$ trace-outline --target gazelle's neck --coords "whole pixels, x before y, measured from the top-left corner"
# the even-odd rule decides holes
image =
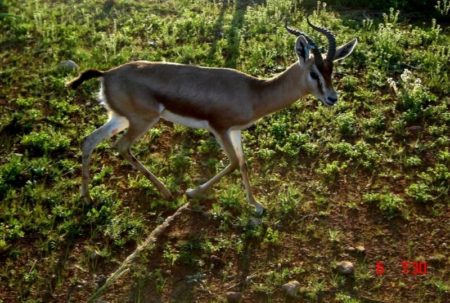
[[[306,86],[301,79],[303,79],[302,74],[304,72],[301,68],[298,63],[293,63],[287,70],[273,78],[263,81],[259,90],[259,97],[255,101],[256,103],[254,107],[255,113],[258,118],[262,117],[268,114],[275,112],[288,106],[300,98],[308,93]]]

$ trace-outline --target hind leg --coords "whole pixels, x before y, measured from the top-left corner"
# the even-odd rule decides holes
[[[98,144],[103,140],[109,138],[123,130],[128,127],[128,120],[123,117],[113,113],[107,123],[106,123],[97,129],[92,133],[84,139],[82,146],[82,180],[81,195],[86,203],[92,202],[89,193],[89,165],[91,160],[91,156],[93,151]]]
[[[165,199],[169,199],[173,197],[164,184],[139,161],[135,157],[131,152],[130,148],[135,141],[139,138],[150,128],[156,124],[159,120],[159,116],[154,116],[156,117],[144,119],[140,118],[133,118],[130,123],[128,130],[124,136],[116,143],[116,147],[121,155],[130,162],[133,167],[145,175],[156,187],[160,192]]]

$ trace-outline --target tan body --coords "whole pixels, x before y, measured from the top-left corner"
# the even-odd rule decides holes
[[[129,118],[137,112],[141,115],[147,115],[151,118],[159,116],[166,111],[182,116],[209,123],[210,127],[217,131],[227,130],[231,128],[246,128],[251,123],[264,116],[287,106],[309,92],[298,84],[302,71],[298,63],[293,64],[289,69],[277,77],[269,80],[264,80],[253,77],[232,69],[218,68],[209,68],[169,63],[156,63],[141,61],[128,63],[108,71],[103,76],[104,91],[108,106],[119,115]]]
[[[307,41],[304,34],[300,33],[296,43],[296,50],[300,60],[278,76],[266,80],[253,77],[233,69],[201,67],[171,63],[156,63],[144,61],[131,62],[104,72],[93,70],[86,71],[68,85],[74,89],[84,81],[93,78],[102,77],[101,98],[108,110],[110,118],[107,123],[99,128],[86,138],[83,144],[83,172],[82,195],[86,200],[90,200],[88,187],[89,181],[89,167],[92,151],[99,142],[116,134],[127,128],[127,133],[115,144],[119,151],[134,167],[146,175],[166,198],[170,198],[171,194],[162,183],[133,156],[130,151],[131,145],[150,128],[162,119],[196,128],[205,128],[212,132],[230,159],[230,164],[210,180],[194,189],[189,189],[186,193],[190,198],[208,189],[222,177],[239,167],[241,172],[249,203],[255,207],[257,212],[261,214],[264,209],[262,205],[255,201],[250,186],[241,143],[241,130],[247,128],[260,118],[286,107],[306,94],[313,93],[326,105],[333,105],[337,100],[337,95],[331,84],[332,64],[327,65],[323,63],[317,67],[318,59],[309,54]],[[341,59],[350,54],[356,44],[355,40],[336,50],[333,60]]]

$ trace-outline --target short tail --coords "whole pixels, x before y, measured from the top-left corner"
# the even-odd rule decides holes
[[[66,86],[72,89],[75,89],[85,81],[94,78],[103,77],[104,73],[104,72],[97,70],[93,69],[89,69],[81,73],[78,77],[71,81],[66,84]]]

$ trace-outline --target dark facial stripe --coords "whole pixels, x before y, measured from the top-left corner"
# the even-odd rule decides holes
[[[319,78],[317,81],[317,84],[320,92],[323,93],[324,93],[323,87],[321,82]]]
[[[323,66],[319,69],[324,79],[325,83],[327,86],[331,86],[331,79],[333,68],[333,64],[327,60],[325,60]]]

